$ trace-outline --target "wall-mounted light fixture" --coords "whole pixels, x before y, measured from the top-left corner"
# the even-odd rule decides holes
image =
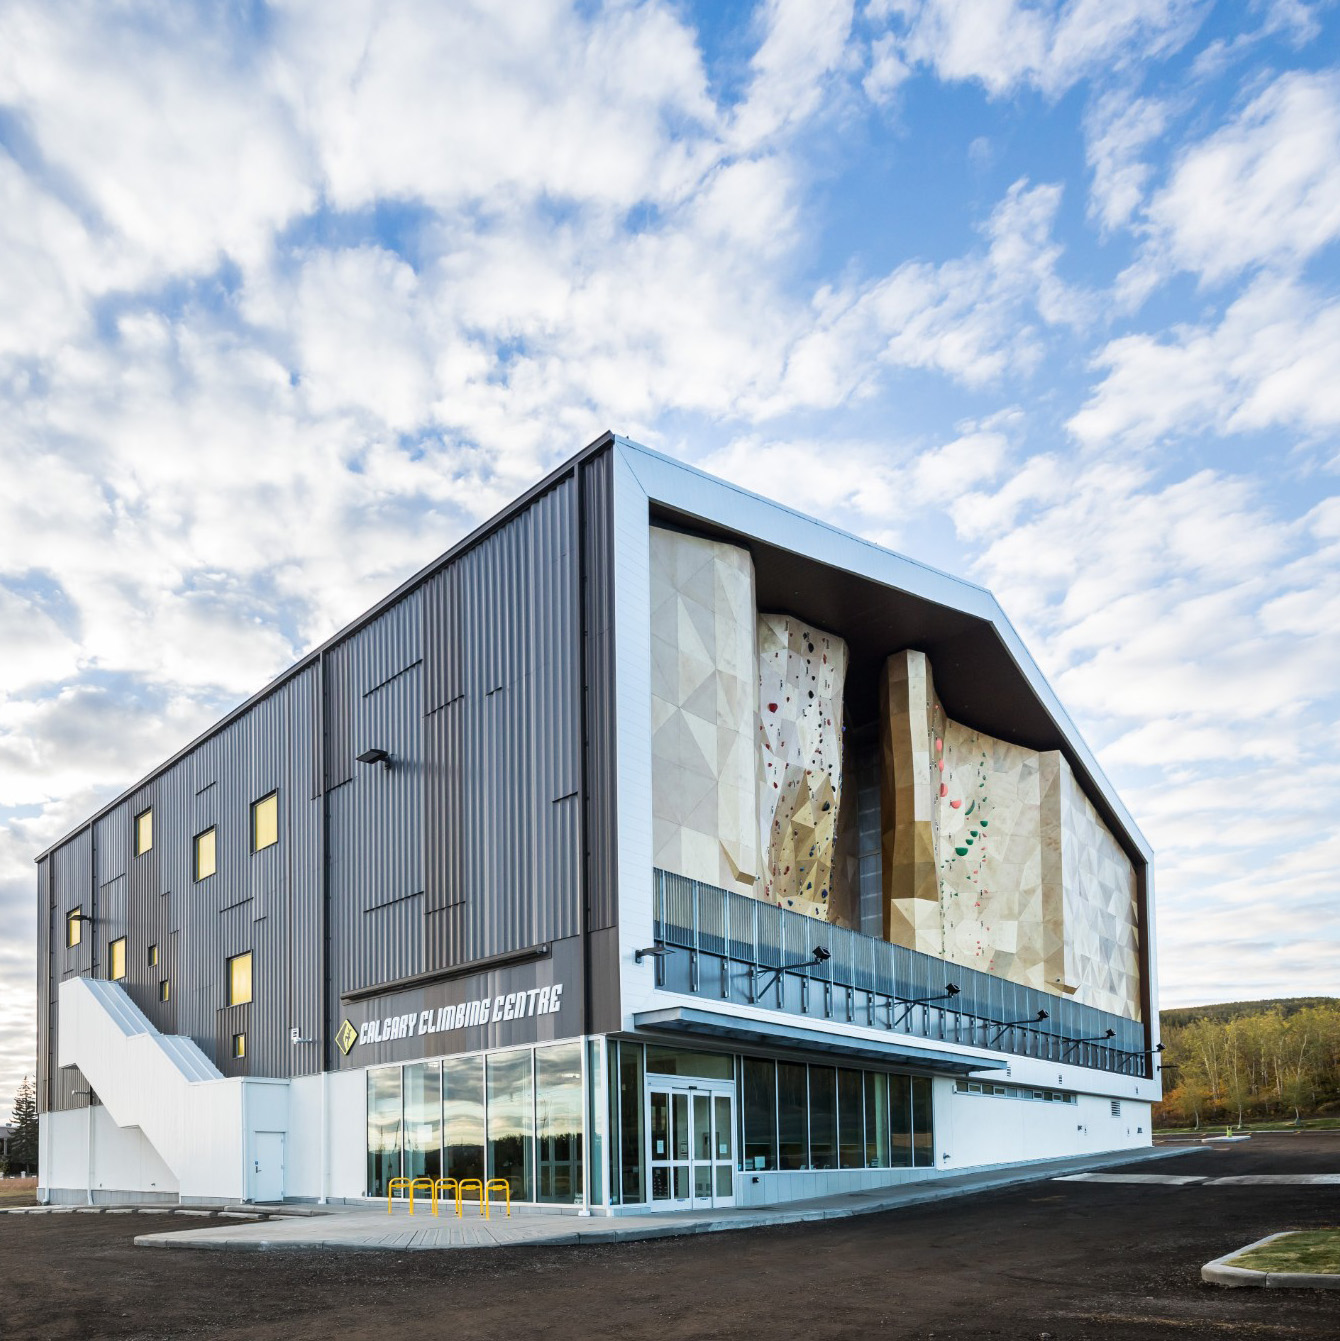
[[[389,752],[381,748],[371,748],[355,756],[358,762],[370,765],[381,763],[386,770],[390,770],[392,766],[392,760]]]
[[[672,952],[670,948],[662,943],[658,942],[653,945],[635,950],[634,959],[636,963],[641,963],[644,958],[660,959],[669,956]]]
[[[1081,1043],[1091,1042],[1106,1041],[1115,1037],[1115,1030],[1110,1028],[1100,1035],[1071,1040],[1063,1050],[1062,1055],[1063,1060],[1068,1053]]]
[[[990,1042],[993,1044],[998,1040],[1005,1030],[1014,1027],[1039,1023],[1049,1018],[1048,1012],[1044,1009],[1040,1009],[1034,1017],[1024,1020],[1008,1022],[996,1022],[1000,1025],[997,1032]]]
[[[953,983],[947,983],[943,993],[927,997],[907,1000],[902,1014],[892,1027],[896,1029],[906,1022],[913,1008],[919,1004],[926,1004],[943,1000],[951,1000],[961,993],[961,989]]]
[[[831,959],[831,952],[821,946],[816,946],[812,951],[811,958],[805,961],[789,965],[782,966],[770,971],[771,977],[761,990],[768,990],[778,981],[783,973],[817,966]]]

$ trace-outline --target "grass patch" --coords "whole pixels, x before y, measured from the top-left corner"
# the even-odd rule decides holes
[[[1240,1127],[1232,1125],[1232,1135],[1247,1132],[1268,1132],[1291,1133],[1297,1131],[1340,1130],[1340,1118],[1306,1118],[1299,1127],[1290,1121],[1278,1119],[1249,1122]],[[1204,1124],[1198,1128],[1190,1127],[1154,1126],[1153,1135],[1174,1135],[1223,1136],[1227,1129],[1226,1124]]]
[[[36,1205],[36,1178],[7,1178],[0,1181],[0,1207]]]
[[[1340,1228],[1290,1233],[1263,1246],[1233,1257],[1226,1265],[1261,1271],[1310,1273],[1315,1274],[1340,1274]]]

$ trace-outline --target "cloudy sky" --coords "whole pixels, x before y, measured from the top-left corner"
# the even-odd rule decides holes
[[[995,590],[1157,849],[1163,1003],[1334,992],[1340,987],[1340,269],[1340,13],[1303,0],[886,0],[386,2],[0,3],[0,1107],[34,1057],[34,853],[607,426]]]

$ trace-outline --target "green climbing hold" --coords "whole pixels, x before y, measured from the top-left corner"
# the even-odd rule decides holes
[[[955,846],[955,852],[960,856],[965,856],[968,850],[966,846]]]

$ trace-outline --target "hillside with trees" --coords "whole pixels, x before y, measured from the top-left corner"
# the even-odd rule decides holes
[[[1292,1121],[1311,1117],[1340,1115],[1340,1000],[1333,997],[1239,1003],[1161,1013],[1165,1098],[1155,1111],[1155,1124],[1161,1126],[1197,1126],[1278,1119]]]

